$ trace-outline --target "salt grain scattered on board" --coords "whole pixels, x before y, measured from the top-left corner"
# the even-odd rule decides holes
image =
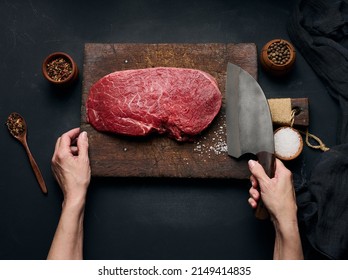
[[[213,132],[213,135],[209,142],[207,138],[208,137],[202,137],[202,139],[194,143],[197,145],[194,147],[194,151],[198,153],[199,156],[207,156],[209,159],[212,155],[213,156],[224,154],[227,154],[226,132],[225,116],[220,116],[219,121],[217,125],[218,129]]]

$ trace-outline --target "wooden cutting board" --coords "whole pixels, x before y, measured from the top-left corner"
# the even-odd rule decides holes
[[[190,178],[227,178],[244,179],[249,177],[249,173],[246,160],[235,160],[227,155],[225,113],[225,105],[224,101],[220,112],[209,128],[200,135],[191,143],[179,143],[164,136],[155,135],[143,138],[139,137],[135,138],[107,134],[98,132],[86,122],[86,116],[85,103],[88,97],[89,90],[93,83],[111,72],[122,70],[155,67],[177,67],[199,69],[207,72],[217,79],[220,90],[224,96],[227,63],[231,62],[238,65],[250,73],[253,77],[257,79],[257,54],[256,45],[252,43],[234,44],[208,43],[210,44],[86,44],[84,52],[83,83],[81,114],[81,128],[89,133],[89,148],[92,176],[113,177],[167,177]]]

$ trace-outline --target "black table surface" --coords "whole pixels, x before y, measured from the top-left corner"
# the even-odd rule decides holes
[[[296,4],[294,0],[193,0],[165,0],[44,1],[0,0],[0,71],[1,75],[0,128],[0,225],[0,259],[45,259],[55,231],[61,210],[62,194],[51,173],[50,162],[56,140],[61,134],[80,125],[80,112],[84,43],[256,43],[259,52],[266,42],[275,38],[289,39],[286,29],[286,24]],[[274,233],[270,221],[257,221],[247,203],[249,181],[224,180],[117,178],[92,178],[86,205],[85,224],[84,255],[87,259],[272,259]],[[259,67],[258,80],[267,97],[308,97],[310,104],[310,131],[321,138],[328,146],[336,145],[337,105],[329,96],[324,86],[298,51],[295,69],[284,79],[277,79],[268,75]],[[54,51],[68,52],[76,61],[80,70],[79,82],[65,93],[53,88],[44,80],[41,71],[41,64],[45,56]],[[45,197],[40,191],[24,150],[9,134],[5,125],[7,117],[14,110],[25,116],[29,128],[28,141],[48,187],[49,194]],[[286,164],[293,172],[306,179],[322,152],[305,147],[299,158]]]

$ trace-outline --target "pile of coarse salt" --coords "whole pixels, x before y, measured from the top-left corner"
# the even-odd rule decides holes
[[[277,157],[283,160],[291,160],[296,158],[302,151],[303,147],[303,143],[302,138],[299,132],[296,130],[290,127],[281,127],[275,131],[274,135],[275,149],[275,153]]]

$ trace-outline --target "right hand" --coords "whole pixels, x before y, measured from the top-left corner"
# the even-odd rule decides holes
[[[292,174],[279,159],[276,159],[276,166],[274,178],[269,178],[262,167],[258,162],[251,160],[249,162],[249,168],[252,174],[250,180],[252,185],[249,191],[250,197],[248,201],[252,208],[256,208],[258,202],[261,197],[270,214],[272,221],[278,223],[297,222],[297,216],[296,218],[297,208],[295,194],[292,179]]]
[[[75,128],[65,133],[57,140],[51,164],[53,173],[64,195],[64,203],[69,202],[84,202],[89,184],[90,183],[91,173],[88,154],[88,140],[86,131],[81,133],[79,128]],[[77,140],[77,146],[73,145]]]

